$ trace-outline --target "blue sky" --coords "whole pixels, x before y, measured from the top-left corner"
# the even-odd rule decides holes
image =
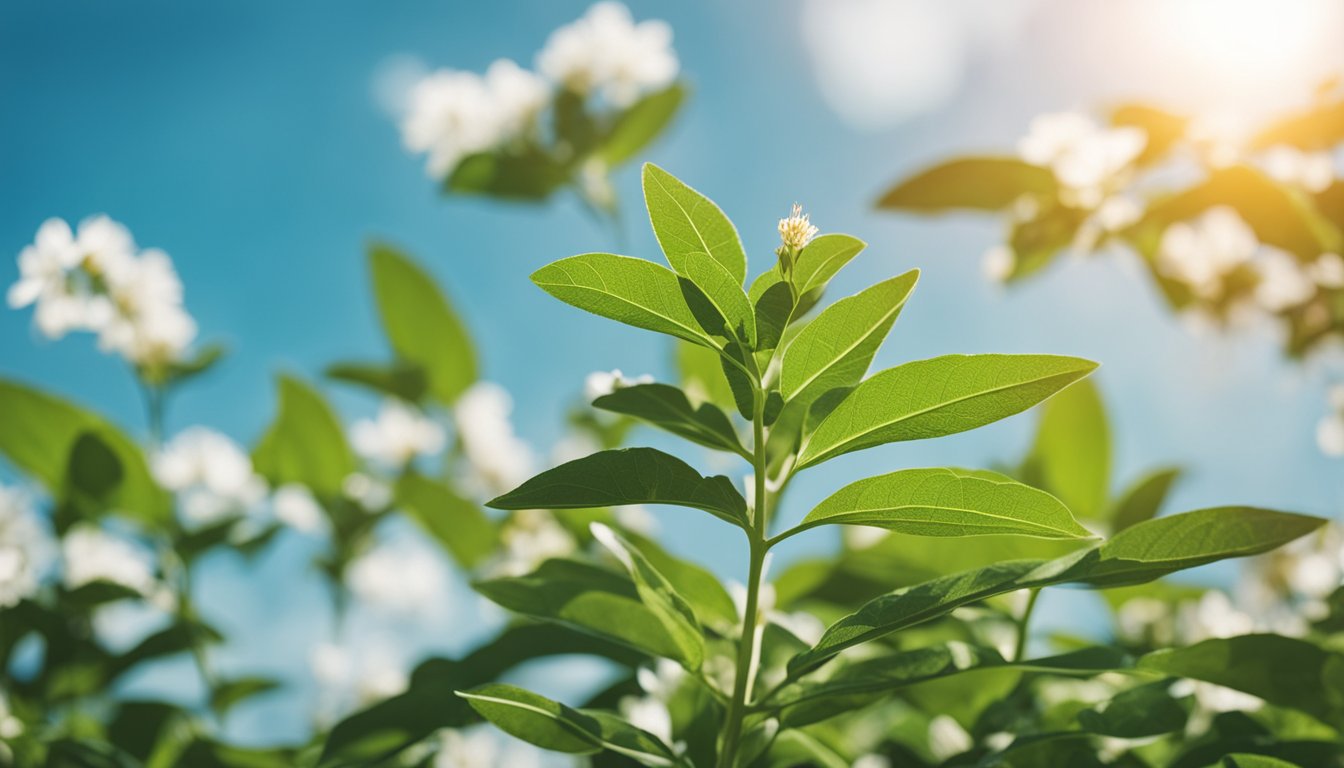
[[[373,97],[375,74],[390,55],[410,54],[430,65],[478,70],[502,55],[528,63],[551,29],[580,15],[587,3],[264,3],[89,2],[6,3],[0,14],[0,281],[7,285],[18,274],[12,259],[50,215],[75,220],[101,211],[128,225],[142,245],[164,248],[175,259],[204,339],[224,340],[232,350],[224,365],[173,403],[170,431],[201,422],[250,444],[270,418],[277,370],[315,377],[329,361],[384,354],[365,279],[362,246],[375,236],[405,245],[441,279],[478,339],[486,376],[514,392],[518,431],[544,449],[560,435],[556,406],[570,402],[591,369],[668,374],[669,349],[662,340],[587,316],[546,297],[525,279],[535,267],[570,254],[616,247],[571,199],[537,207],[442,199]],[[860,126],[836,108],[837,90],[817,75],[826,41],[804,33],[808,4],[767,0],[632,4],[636,18],[667,18],[694,96],[671,134],[646,156],[714,198],[736,222],[757,271],[771,263],[775,221],[800,200],[822,230],[854,233],[871,246],[835,283],[836,296],[915,266],[922,282],[877,361],[879,366],[950,352],[1053,352],[1100,360],[1099,380],[1113,411],[1121,481],[1156,463],[1181,463],[1193,471],[1175,501],[1186,508],[1239,501],[1339,517],[1344,491],[1339,464],[1317,454],[1312,438],[1329,366],[1283,361],[1267,328],[1229,339],[1197,334],[1163,311],[1143,277],[1118,258],[1064,262],[1044,278],[1007,293],[980,278],[979,255],[998,235],[997,224],[971,219],[915,220],[874,212],[871,203],[888,182],[952,150],[1008,148],[1036,112],[1157,94],[1178,105],[1227,94],[1305,98],[1314,82],[1305,78],[1263,83],[1199,82],[1193,74],[1218,69],[1184,59],[1132,19],[1122,26],[1098,2],[1020,1],[1009,19],[979,19],[987,5],[970,2],[938,23],[959,43],[951,64],[911,59],[887,75],[936,78],[943,89],[910,115],[895,107]],[[0,375],[39,384],[92,406],[141,432],[140,402],[128,374],[84,338],[45,343],[31,329],[29,312],[0,311]],[[1030,433],[1030,417],[932,443],[899,445],[838,461],[826,484],[882,469],[939,464],[983,465],[1018,454]],[[266,621],[321,599],[304,575],[302,545],[289,544],[256,567],[220,563],[220,594],[241,598],[256,581],[295,580],[293,603],[272,599],[240,607],[236,621]],[[729,574],[740,570],[736,556],[698,521],[663,513],[664,530],[675,547]],[[630,254],[658,259],[631,167],[616,179],[629,226]],[[268,725],[257,714],[253,735],[282,735],[301,726],[293,716]],[[825,492],[814,480],[799,484],[792,515]],[[351,418],[374,404],[329,387]],[[274,655],[280,667],[302,654],[297,639]]]

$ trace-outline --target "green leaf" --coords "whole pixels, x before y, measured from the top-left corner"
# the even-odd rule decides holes
[[[1110,435],[1104,407],[1097,389],[1090,380],[1082,380],[1045,402],[1028,464],[1033,471],[1027,480],[1034,483],[1039,476],[1039,485],[1055,495],[1080,517],[1094,519],[1099,517],[1109,496],[1110,454]]]
[[[1182,470],[1174,466],[1155,470],[1144,476],[1120,496],[1108,516],[1111,522],[1113,534],[1139,523],[1152,519],[1157,516],[1172,487],[1182,474]]]
[[[599,154],[611,167],[627,161],[655,140],[667,127],[678,111],[686,95],[686,87],[679,83],[675,83],[665,89],[648,94],[619,115],[599,150]]]
[[[461,497],[447,484],[412,473],[402,475],[396,484],[396,499],[399,507],[437,540],[463,568],[473,568],[480,564],[495,551],[499,539],[494,524],[475,503]]]
[[[901,311],[919,276],[918,270],[913,270],[877,284],[853,296],[839,300],[825,310],[796,336],[783,352],[779,390],[785,399],[811,402],[829,390],[854,386],[861,381],[878,349]]]
[[[681,274],[686,274],[686,261],[689,254],[697,253],[707,254],[724,268],[740,287],[746,276],[746,257],[737,232],[730,220],[714,203],[664,170],[646,162],[643,171],[643,187],[646,204],[654,233],[672,268]]]
[[[753,348],[757,340],[754,309],[742,288],[740,279],[736,280],[720,263],[703,253],[691,252],[684,254],[682,261],[683,273],[710,303],[716,316],[713,323],[701,323],[710,334],[736,339]],[[687,301],[694,309],[694,303]]]
[[[521,152],[507,151],[496,151],[473,154],[463,158],[444,183],[444,190],[452,193],[481,195],[514,201],[537,202],[544,200],[571,179],[568,169],[541,149],[536,148]]]
[[[703,330],[684,300],[677,274],[655,263],[640,259],[603,253],[588,253],[560,260],[541,268],[531,275],[532,281],[548,293],[564,302],[589,312],[633,326],[669,335],[717,349],[719,345]]]
[[[417,364],[402,361],[390,364],[357,362],[334,363],[325,370],[325,375],[332,379],[360,386],[379,394],[393,396],[412,403],[419,403],[428,392],[428,378],[424,368]]]
[[[1134,739],[1156,736],[1184,729],[1190,714],[1190,698],[1176,699],[1170,693],[1170,681],[1160,681],[1131,688],[1114,696],[1101,707],[1079,711],[1077,718],[1080,726],[1093,733],[1119,738]]]
[[[972,571],[946,576],[881,596],[867,603],[857,611],[829,627],[816,645],[793,658],[788,665],[790,677],[796,677],[814,668],[836,654],[850,647],[941,616],[958,607],[1021,588],[1021,580],[1043,564],[1038,559],[1002,562]]]
[[[951,468],[904,470],[858,481],[846,486],[822,502],[807,515],[799,526],[783,534],[780,538],[791,536],[809,528],[829,524],[865,525],[913,535],[954,537],[993,534],[1011,534],[1053,539],[1089,538],[1092,533],[1077,523],[1067,508],[1055,497],[1002,476],[987,475]]]
[[[789,684],[767,702],[770,709],[780,711],[783,724],[787,727],[800,727],[851,711],[900,688],[974,670],[996,668],[1027,670],[1060,675],[1089,675],[1126,668],[1131,662],[1120,651],[1102,647],[1088,648],[1060,655],[1019,662],[1007,662],[995,649],[955,642],[900,652],[848,664],[825,680]]]
[[[345,478],[358,469],[358,463],[347,442],[340,423],[323,397],[311,386],[294,377],[282,374],[278,380],[279,403],[275,419],[257,444],[252,457],[255,470],[265,477],[273,487],[297,482],[320,494],[339,496]]]
[[[1269,756],[1246,753],[1237,753],[1225,756],[1221,764],[1222,768],[1300,768],[1297,764]]]
[[[676,366],[680,376],[681,385],[692,405],[707,403],[729,407],[734,403],[730,384],[724,373],[722,359],[718,352],[696,344],[681,342],[676,342]]]
[[[653,566],[664,575],[678,593],[682,595],[692,607],[699,622],[711,626],[725,634],[732,630],[739,620],[736,607],[731,597],[716,575],[696,564],[671,555],[651,540],[627,530],[626,537]]]
[[[656,614],[641,601],[637,588],[627,577],[599,567],[571,560],[553,559],[545,562],[533,572],[523,576],[488,579],[474,584],[478,592],[499,605],[512,611],[598,635],[650,654],[690,663]]]
[[[1299,710],[1337,728],[1344,723],[1344,707],[1326,682],[1325,674],[1329,665],[1340,663],[1341,655],[1326,650],[1311,642],[1277,635],[1260,634],[1207,640],[1188,647],[1159,650],[1140,657],[1138,668],[1220,685],[1257,696],[1272,704]]]
[[[602,750],[611,750],[649,766],[671,766],[677,763],[675,756],[657,737],[607,713],[574,709],[518,687],[502,684],[489,684],[458,693],[481,715],[509,734],[545,749],[572,754],[593,754]]]
[[[630,574],[641,600],[663,624],[668,636],[679,648],[680,656],[691,670],[698,670],[703,663],[705,655],[705,644],[698,620],[689,602],[677,591],[666,577],[636,548],[607,526],[594,522],[590,528],[595,539],[612,553]]]
[[[804,444],[797,463],[800,469],[843,454],[892,442],[944,436],[979,427],[1022,411],[1042,401],[1097,368],[1095,363],[1077,358],[1047,355],[951,355],[909,363],[876,374],[857,386],[818,426]]]
[[[1098,587],[1122,586],[1150,581],[1171,573],[1228,558],[1249,556],[1269,551],[1316,530],[1328,521],[1319,518],[1250,507],[1222,507],[1194,511],[1153,519],[1126,528],[1098,547],[1062,557],[1043,567],[1032,579],[1046,583],[1083,583]]]
[[[692,405],[684,392],[677,388],[666,384],[640,384],[621,387],[593,401],[595,407],[637,418],[698,444],[715,449],[745,455],[737,434],[729,418],[721,409],[710,403],[703,403],[697,407]]]
[[[227,349],[223,344],[211,343],[203,346],[193,355],[188,359],[172,363],[166,366],[163,371],[163,384],[175,386],[202,375],[212,369],[227,353]]]
[[[450,405],[477,379],[477,363],[471,340],[464,325],[430,275],[401,252],[386,244],[373,244],[369,251],[369,261],[375,295],[385,332],[392,347],[399,357],[422,368],[428,378],[430,391],[441,404]]]
[[[746,503],[727,477],[717,476],[706,478],[679,459],[651,448],[631,448],[605,451],[566,463],[540,474],[513,490],[489,502],[487,506],[498,509],[570,509],[637,504],[667,504],[701,509],[735,525],[745,525]]]
[[[213,711],[221,714],[226,713],[239,703],[254,697],[274,690],[280,687],[280,682],[274,679],[258,677],[242,677],[222,682],[216,685],[211,693],[210,704]]]
[[[781,281],[776,281],[771,284],[753,300],[753,307],[757,329],[757,349],[763,351],[775,349],[782,339],[786,328],[793,315],[796,306],[790,287]]]
[[[154,481],[143,453],[138,445],[112,423],[93,413],[54,396],[12,381],[0,380],[0,452],[17,468],[40,482],[55,499],[69,501],[66,497],[73,490],[88,491],[89,482],[102,487],[98,494],[101,508],[86,511],[89,515],[113,510],[139,520],[159,524],[169,521],[172,515],[171,499]],[[115,458],[119,479],[109,486],[111,466],[108,458]],[[98,466],[86,465],[82,457],[87,458]],[[84,447],[75,455],[79,444]]]
[[[1007,208],[1023,195],[1048,197],[1056,194],[1057,185],[1054,175],[1049,169],[1036,166],[1015,158],[1003,157],[967,157],[953,160],[921,171],[892,187],[877,202],[879,208],[931,213],[957,209],[997,211]]]
[[[866,247],[866,242],[849,235],[834,233],[818,235],[806,245],[798,256],[794,268],[794,281],[801,296],[806,296],[818,294],[840,270]]]

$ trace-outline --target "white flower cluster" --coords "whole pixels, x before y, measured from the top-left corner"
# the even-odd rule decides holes
[[[50,545],[46,532],[38,517],[30,495],[20,488],[0,486],[0,609],[12,607],[36,592],[47,563]]]
[[[324,725],[329,725],[356,708],[400,694],[406,690],[409,680],[399,660],[387,648],[375,647],[357,650],[332,643],[321,643],[311,651],[309,659],[310,668],[319,690],[320,706],[317,719]]]
[[[446,443],[446,435],[442,426],[417,409],[398,400],[388,399],[383,402],[376,418],[357,421],[349,434],[355,451],[368,460],[389,468],[400,469],[418,456],[432,456],[442,451]]]
[[[488,725],[478,725],[463,729],[446,729],[440,732],[438,748],[432,764],[433,768],[540,768],[543,764],[539,750],[520,740],[507,739]]]
[[[33,244],[25,248],[19,256],[20,279],[8,291],[8,303],[15,309],[35,304],[35,324],[45,336],[55,339],[77,330],[97,333],[101,349],[119,354],[137,366],[163,365],[179,360],[195,337],[197,325],[183,307],[183,289],[169,256],[157,248],[139,251],[127,228],[102,215],[81,221],[76,234],[63,219],[53,218],[41,224]]]
[[[1336,288],[1344,286],[1344,261],[1338,254],[1326,253],[1307,264],[1288,253],[1261,243],[1252,229],[1233,208],[1220,206],[1209,209],[1192,221],[1175,223],[1165,229],[1159,246],[1158,269],[1163,275],[1187,285],[1198,298],[1209,300],[1219,298],[1225,290],[1228,276],[1243,268],[1252,269],[1257,279],[1252,296],[1256,305],[1270,313],[1279,313],[1305,304],[1315,296],[1319,288]]]
[[[550,104],[555,84],[584,96],[594,94],[616,108],[627,107],[643,94],[669,85],[677,76],[679,65],[671,46],[672,33],[665,21],[634,22],[627,8],[616,2],[601,2],[591,7],[581,19],[555,30],[537,57],[538,75],[508,59],[496,60],[483,74],[443,69],[425,76],[411,87],[401,127],[404,145],[412,152],[428,154],[427,170],[434,178],[446,178],[466,156],[508,145],[536,133],[538,115]]]
[[[681,685],[686,671],[676,662],[666,659],[657,659],[652,666],[641,667],[636,674],[636,680],[643,694],[623,696],[617,704],[623,717],[634,725],[657,736],[668,745],[673,745],[673,725],[669,704]],[[675,750],[685,745],[674,745]]]
[[[80,524],[65,533],[61,543],[65,586],[72,590],[98,581],[115,584],[137,592],[164,609],[170,608],[173,599],[170,591],[158,581],[152,552],[131,539],[89,524]]]
[[[1329,151],[1307,152],[1289,145],[1275,145],[1265,150],[1259,158],[1259,164],[1266,174],[1280,182],[1297,186],[1309,192],[1318,193],[1328,189],[1336,178],[1335,159]]]
[[[654,383],[654,378],[649,373],[631,379],[625,377],[621,370],[616,369],[611,371],[595,371],[587,375],[584,382],[584,393],[587,400],[592,401],[600,397],[611,394],[618,389],[624,387]]]
[[[409,616],[428,611],[443,601],[448,590],[449,573],[440,555],[426,546],[409,546],[388,542],[376,546],[356,559],[346,572],[346,582],[353,594],[372,607],[389,611],[395,614]]]
[[[496,495],[512,489],[532,475],[536,460],[531,446],[515,434],[510,418],[513,406],[509,393],[498,385],[490,382],[481,382],[474,385],[461,395],[453,411],[465,456],[471,469],[470,481],[481,493]]]
[[[230,438],[206,427],[194,426],[183,431],[166,443],[154,460],[153,471],[160,484],[177,495],[183,521],[192,526],[206,526],[245,514],[264,498],[267,491],[265,481],[255,473],[249,456]]]
[[[1067,195],[1069,204],[1088,209],[1097,209],[1115,189],[1147,144],[1147,136],[1141,129],[1130,127],[1102,127],[1086,115],[1075,112],[1042,114],[1032,120],[1027,135],[1018,142],[1019,156],[1028,163],[1050,168]]]

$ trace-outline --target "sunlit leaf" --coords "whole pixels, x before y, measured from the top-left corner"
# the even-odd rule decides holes
[[[1110,457],[1110,432],[1103,403],[1095,385],[1085,378],[1049,399],[1042,407],[1041,418],[1027,465],[1028,469],[1025,479],[1056,495],[1079,517],[1095,519],[1099,517],[1109,497]]]
[[[711,334],[736,339],[753,348],[756,342],[755,312],[742,288],[740,280],[735,279],[721,264],[703,253],[689,252],[682,255],[682,272],[707,300],[712,310],[713,320],[698,315],[702,326]],[[696,305],[688,296],[688,305],[695,311]]]
[[[665,130],[677,113],[686,96],[686,87],[678,82],[666,88],[646,95],[622,112],[606,137],[599,151],[600,156],[610,165],[614,166],[629,160],[653,141]]]
[[[972,157],[953,160],[921,171],[899,183],[884,194],[877,203],[879,208],[914,211],[929,213],[960,209],[997,211],[1006,208],[1023,195],[1051,196],[1055,194],[1057,186],[1054,175],[1049,169],[1036,166],[1015,158],[1003,157]]]
[[[688,254],[697,253],[709,254],[741,286],[746,276],[746,257],[736,230],[726,215],[710,200],[654,164],[645,164],[643,171],[643,189],[650,219],[655,235],[671,266],[680,274],[686,274],[685,261]]]
[[[1139,479],[1119,497],[1108,516],[1111,522],[1113,534],[1133,525],[1156,517],[1167,498],[1172,487],[1181,476],[1183,470],[1173,467],[1168,467],[1155,470]]]
[[[680,658],[685,659],[690,669],[698,669],[703,662],[705,653],[704,641],[697,617],[689,602],[679,593],[668,579],[635,547],[610,528],[595,522],[591,527],[594,538],[611,552],[626,569],[634,583],[641,601],[648,607],[663,625],[668,636],[680,649]]]
[[[635,417],[701,445],[716,449],[740,454],[744,452],[732,423],[723,411],[711,403],[704,403],[694,407],[683,391],[673,386],[662,384],[639,384],[619,388],[594,400],[593,405],[598,408]]]
[[[295,483],[305,485],[317,493],[334,496],[340,494],[344,480],[357,469],[358,464],[337,418],[323,397],[311,386],[292,376],[283,375],[278,378],[278,405],[276,417],[255,448],[252,457],[255,469],[274,486]]]

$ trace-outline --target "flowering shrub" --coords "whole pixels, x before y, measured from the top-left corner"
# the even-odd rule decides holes
[[[662,21],[633,22],[627,7],[615,2],[600,2],[591,7],[584,17],[554,31],[537,57],[537,73],[504,58],[493,63],[482,76],[466,71],[438,70],[414,84],[401,128],[406,148],[427,155],[427,171],[451,193],[475,194],[507,199],[544,200],[563,187],[572,187],[595,212],[615,217],[616,203],[609,180],[610,170],[629,160],[662,133],[680,106],[686,89],[676,81],[680,63],[671,47],[672,29]]]
[[[850,235],[821,234],[798,209],[781,222],[777,262],[743,288],[748,262],[733,224],[712,202],[658,167],[645,165],[644,190],[652,227],[670,267],[614,254],[589,253],[554,262],[531,276],[543,290],[578,308],[700,348],[718,364],[697,369],[697,392],[659,383],[624,383],[592,403],[749,463],[745,495],[725,476],[706,476],[670,454],[650,448],[606,449],[547,470],[488,503],[500,510],[549,509],[592,521],[592,509],[659,503],[700,510],[743,532],[750,566],[746,586],[736,597],[697,565],[672,557],[608,519],[589,523],[592,549],[546,561],[529,573],[488,578],[475,585],[488,598],[528,619],[517,631],[551,626],[581,631],[600,655],[637,668],[632,686],[616,686],[579,710],[508,683],[463,686],[484,664],[443,670],[429,697],[452,685],[477,713],[509,733],[550,750],[664,766],[883,765],[1095,765],[1165,753],[1179,764],[1202,765],[1234,752],[1294,753],[1301,745],[1234,733],[1218,718],[1186,733],[1192,703],[1183,680],[1214,685],[1336,729],[1344,720],[1336,689],[1344,659],[1326,643],[1279,634],[1191,637],[1187,647],[1060,640],[1058,653],[1035,656],[1028,646],[1031,611],[1045,587],[1079,584],[1110,596],[1160,594],[1151,583],[1185,568],[1266,552],[1319,530],[1323,519],[1234,505],[1156,517],[1174,472],[1153,474],[1116,502],[1109,498],[1107,434],[1096,393],[1077,384],[1096,364],[1049,355],[952,355],[914,362],[866,376],[866,370],[917,282],[917,271],[899,275],[825,307],[809,321],[831,278],[865,246]],[[893,442],[952,435],[1008,417],[1062,392],[1046,414],[1035,447],[1016,475],[1051,488],[1052,494],[997,471],[954,468],[903,469],[848,484],[821,502],[794,527],[780,530],[774,512],[795,475],[845,454]],[[765,580],[770,551],[786,540],[827,524],[875,528],[891,537],[838,558],[793,566],[774,584]],[[1339,760],[1339,746],[1324,736],[1306,751]]]

